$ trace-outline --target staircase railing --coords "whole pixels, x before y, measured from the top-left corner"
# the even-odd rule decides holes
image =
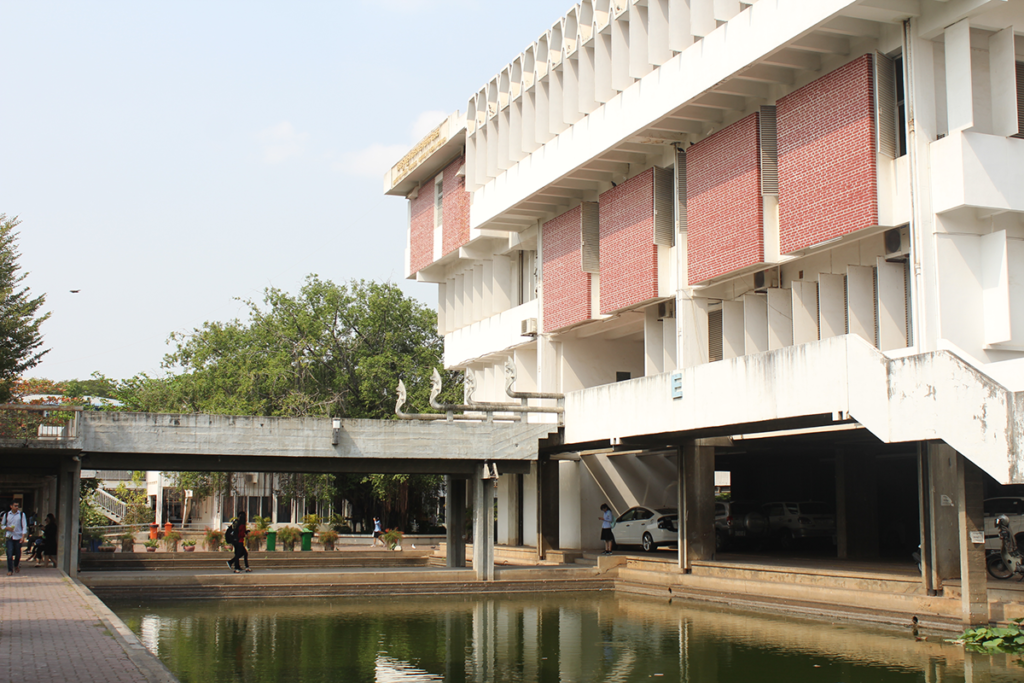
[[[97,489],[94,493],[93,502],[94,507],[98,508],[100,512],[115,522],[119,524],[123,521],[127,514],[127,504],[123,501],[101,489]]]

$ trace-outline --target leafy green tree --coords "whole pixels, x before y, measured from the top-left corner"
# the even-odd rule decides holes
[[[129,410],[147,412],[197,412],[214,414],[393,419],[398,380],[406,382],[410,412],[429,412],[430,373],[442,364],[443,340],[436,334],[436,312],[404,295],[395,284],[360,281],[339,285],[312,275],[295,296],[270,287],[259,301],[246,300],[247,319],[206,323],[189,333],[170,336],[175,349],[163,359],[168,376],[160,379],[141,375],[115,384],[112,394]],[[339,495],[353,501],[376,498],[387,512],[396,511],[404,522],[410,500],[422,500],[422,491],[436,491],[439,478],[422,476],[361,478],[309,475],[282,475],[281,493],[290,498],[305,498],[309,504]],[[443,372],[445,388],[441,401],[460,402],[459,373]],[[186,478],[201,479],[205,473],[179,473]]]
[[[17,217],[8,219],[6,214],[0,214],[0,404],[10,400],[11,388],[15,380],[27,370],[36,366],[48,351],[41,348],[43,342],[40,328],[50,313],[40,314],[40,309],[46,300],[44,295],[33,298],[28,287],[22,285],[28,273],[21,273],[18,261],[20,254],[17,248],[18,234],[15,229],[21,223]]]

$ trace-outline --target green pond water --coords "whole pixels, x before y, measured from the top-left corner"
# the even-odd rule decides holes
[[[950,634],[915,634],[909,629],[884,630],[713,608],[697,604],[599,592],[486,596],[283,599],[131,603],[109,600],[108,604],[182,682],[306,682],[523,681],[577,682],[682,681],[689,683],[815,682],[828,683],[935,683],[1024,681],[1024,669],[1018,656],[975,655],[944,641]]]

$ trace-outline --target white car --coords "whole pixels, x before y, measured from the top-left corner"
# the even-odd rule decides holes
[[[628,509],[618,517],[612,530],[617,545],[638,545],[648,552],[653,552],[660,545],[678,543],[678,511],[674,508],[664,508],[656,509],[643,506],[639,506]]]
[[[764,505],[762,509],[767,519],[771,535],[775,537],[783,548],[791,548],[797,540],[813,538],[830,538],[835,542],[836,532],[835,514],[823,502],[775,502]]]
[[[985,547],[986,551],[998,551],[1002,547],[995,524],[995,520],[998,515],[1005,514],[1009,519],[1009,527],[1019,546],[1024,538],[1024,497],[995,497],[984,500],[984,519]]]

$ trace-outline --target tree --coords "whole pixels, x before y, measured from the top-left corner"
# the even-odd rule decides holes
[[[0,214],[0,404],[9,401],[12,383],[27,370],[37,365],[48,350],[42,350],[41,324],[49,317],[49,313],[39,315],[39,310],[46,300],[44,295],[32,298],[28,287],[21,286],[28,274],[22,272],[18,261],[20,254],[17,248],[18,233],[14,229],[21,223],[17,217],[8,219],[6,214]]]
[[[163,379],[142,375],[116,384],[112,395],[123,403],[126,410],[149,412],[198,412],[214,414],[394,419],[397,381],[405,381],[411,412],[429,412],[430,374],[442,361],[443,341],[436,332],[436,313],[406,296],[394,284],[360,281],[339,285],[310,275],[296,296],[269,287],[260,302],[247,300],[248,319],[206,323],[188,334],[172,334],[173,351],[165,357],[163,367],[171,373]],[[281,475],[281,494],[315,503],[340,494],[353,501],[362,499],[355,483],[405,520],[409,510],[409,501],[427,498],[424,492],[437,491],[438,477],[412,476],[393,479],[392,474],[371,479],[313,475]],[[445,391],[440,400],[460,403],[458,373],[445,372]],[[184,474],[177,480],[204,481],[205,474]]]

